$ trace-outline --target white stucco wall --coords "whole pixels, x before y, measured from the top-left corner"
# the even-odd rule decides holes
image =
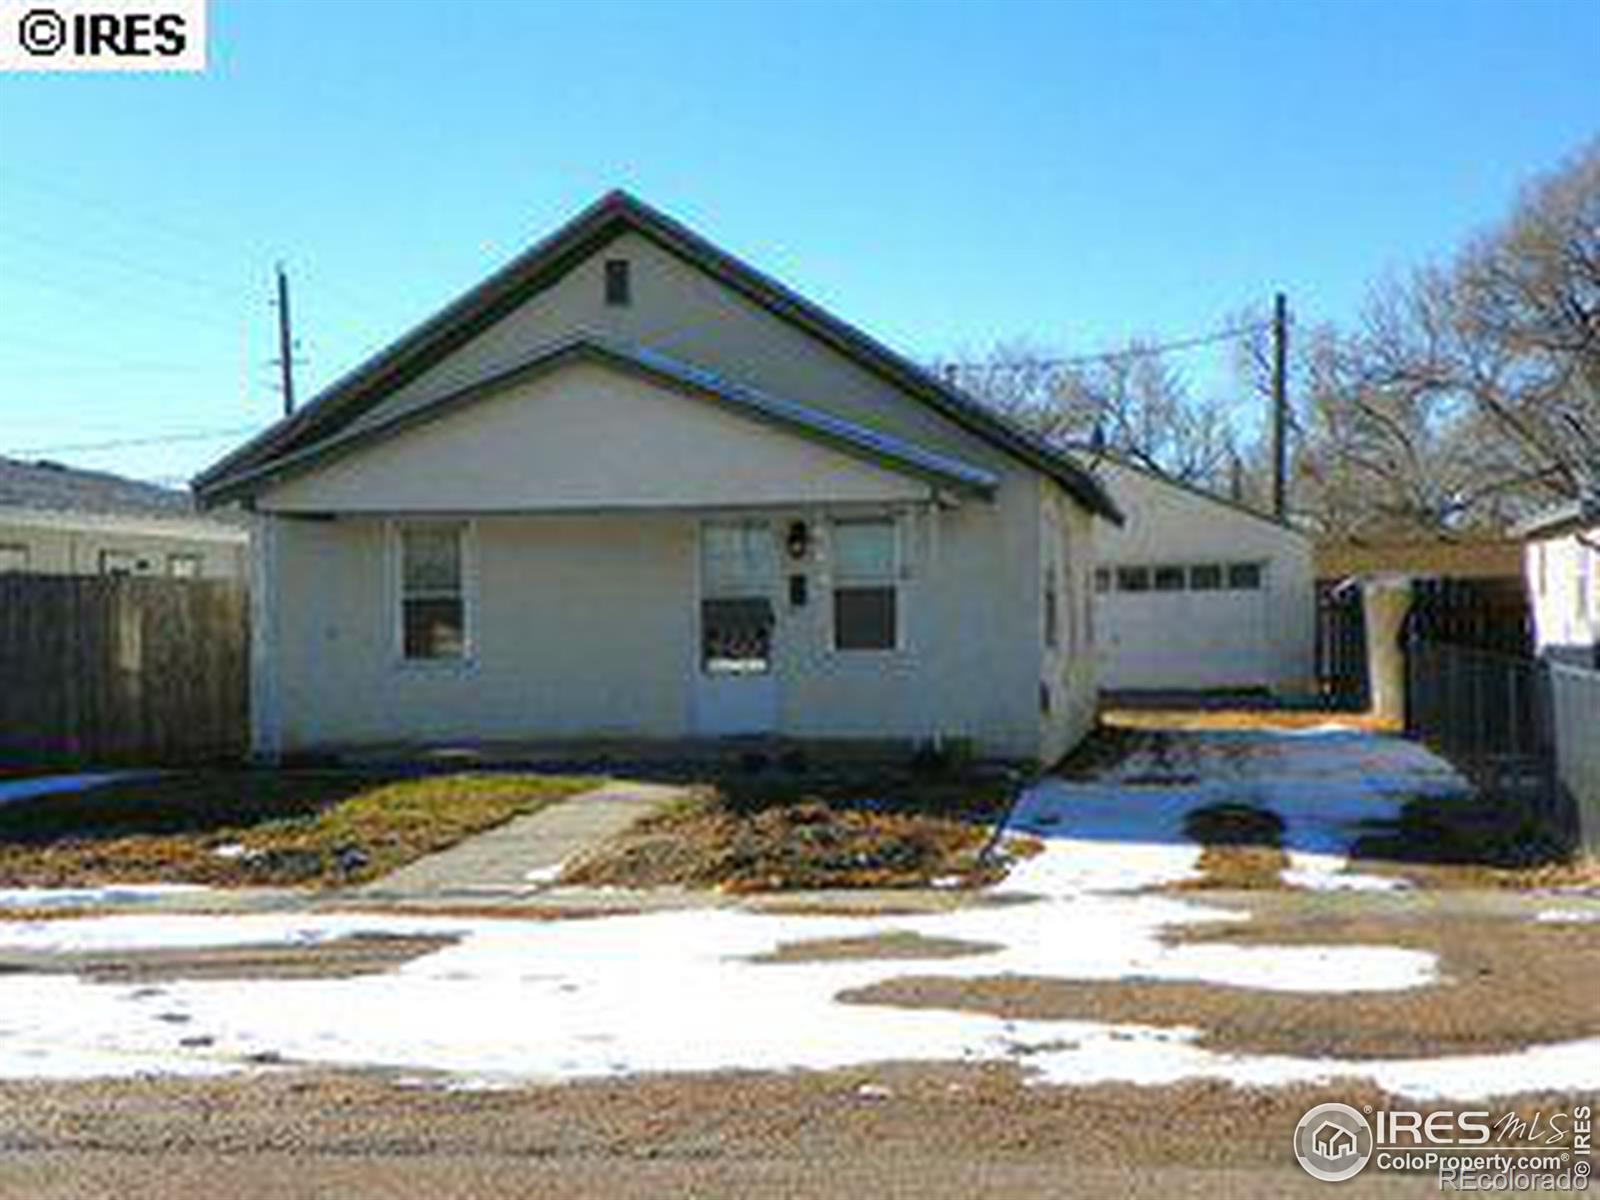
[[[576,363],[527,381],[329,464],[310,475],[291,478],[261,499],[263,509],[298,512],[491,512],[617,509],[671,506],[734,507],[822,501],[878,503],[928,498],[931,486],[740,413],[603,365]]]
[[[465,663],[406,663],[400,657],[389,519],[363,516],[318,520],[269,515],[273,534],[258,541],[272,550],[276,619],[261,625],[261,635],[277,640],[257,679],[257,703],[275,705],[276,716],[258,720],[258,749],[288,751],[350,745],[606,736],[672,738],[696,735],[695,692],[698,670],[698,514],[643,513],[626,515],[484,516],[471,520],[468,591],[471,658]],[[1020,651],[993,579],[1002,576],[1003,519],[995,509],[968,507],[932,516],[925,508],[901,512],[907,549],[900,589],[902,648],[891,653],[833,651],[825,539],[805,563],[784,562],[783,572],[808,575],[808,604],[795,610],[780,590],[774,664],[779,700],[777,734],[805,738],[921,739],[938,735],[970,737],[984,753],[1031,758],[1040,754],[1037,708],[1038,657]],[[825,528],[827,509],[772,511],[779,532],[794,518]]]
[[[257,656],[274,674],[257,691],[278,709],[257,722],[286,751],[362,743],[611,735],[678,737],[695,733],[694,691],[698,662],[696,533],[700,518],[731,509],[822,524],[839,505],[898,513],[907,532],[902,588],[902,648],[890,654],[832,651],[826,557],[810,562],[811,602],[800,612],[779,603],[777,734],[808,738],[971,738],[981,753],[1022,758],[1059,757],[1092,720],[1094,667],[1081,640],[1047,659],[1041,643],[1040,559],[1045,511],[1053,513],[1083,602],[1092,544],[1089,517],[1054,484],[829,348],[634,235],[628,235],[390,397],[368,419],[382,420],[507,366],[544,345],[586,331],[643,344],[734,380],[958,456],[1000,476],[996,496],[932,514],[927,484],[838,454],[599,368],[575,368],[403,433],[264,492],[257,500],[274,529],[271,597],[280,617],[260,625],[277,643]],[[466,666],[421,668],[396,661],[384,519],[428,512],[475,513],[478,653]],[[633,305],[615,309],[602,304],[601,260],[626,256],[633,265]],[[1051,713],[1041,713],[1040,683],[1052,685]],[[319,521],[288,513],[338,514]]]
[[[1122,529],[1102,525],[1097,532],[1099,566],[1115,573],[1117,566],[1188,566],[1196,564],[1259,563],[1266,569],[1261,592],[1228,590],[1125,593],[1115,589],[1097,593],[1101,686],[1110,689],[1266,688],[1284,694],[1306,693],[1314,687],[1316,618],[1312,546],[1308,538],[1273,521],[1121,464],[1103,462],[1098,471],[1129,519]]]
[[[1538,651],[1559,658],[1587,659],[1590,648],[1600,641],[1600,553],[1583,540],[1600,545],[1600,526],[1581,536],[1575,533],[1529,541],[1525,556],[1527,587],[1534,613]]]
[[[728,379],[849,418],[998,471],[1027,472],[1027,468],[801,330],[746,299],[641,236],[625,234],[448,357],[396,391],[363,419],[375,422],[507,367],[539,348],[586,332],[637,344],[711,370]],[[603,304],[603,262],[612,258],[626,259],[631,265],[633,303],[623,308]]]
[[[1093,727],[1098,705],[1097,629],[1093,607],[1093,572],[1095,564],[1096,522],[1053,481],[1041,480],[1040,548],[1034,591],[1040,600],[1035,612],[1041,668],[1041,684],[1049,688],[1049,712],[1041,712],[1041,761],[1049,764],[1061,759]],[[1045,639],[1044,588],[1042,573],[1053,563],[1058,574],[1056,646],[1050,647]]]

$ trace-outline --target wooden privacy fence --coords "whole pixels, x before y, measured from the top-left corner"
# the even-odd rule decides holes
[[[231,757],[243,752],[248,740],[248,606],[245,588],[236,582],[137,578],[0,574],[0,763],[59,761],[162,762]]]

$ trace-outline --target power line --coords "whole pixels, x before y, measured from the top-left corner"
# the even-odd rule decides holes
[[[57,178],[46,180],[25,175],[10,164],[0,165],[0,177],[37,194],[58,198],[99,213],[102,220],[110,217],[123,224],[137,226],[141,237],[154,232],[181,239],[209,249],[215,249],[216,238],[172,222],[168,211],[145,207],[134,212],[123,199],[115,203],[63,186]]]
[[[74,304],[116,309],[125,320],[132,311],[141,317],[152,316],[183,322],[187,325],[203,324],[237,334],[238,327],[200,297],[182,298],[168,294],[162,307],[152,306],[146,292],[141,292],[137,298],[123,294],[123,298],[116,298],[111,288],[98,287],[91,291],[59,279],[18,271],[9,262],[5,268],[6,281],[21,280],[33,286],[47,288],[69,298]]]
[[[86,442],[16,449],[5,452],[8,456],[20,458],[34,457],[60,453],[83,452],[196,442],[238,436],[257,431],[260,427],[259,422],[246,425],[132,438],[111,439],[97,442]]]
[[[0,235],[56,253],[63,254],[87,261],[206,291],[236,301],[243,299],[243,289],[162,266],[158,267],[124,255],[66,241],[6,223],[0,223]]]
[[[1202,334],[1156,343],[1137,343],[1122,349],[1075,355],[1033,359],[1026,362],[948,362],[945,367],[958,371],[1022,371],[1059,368],[1156,356],[1234,340],[1270,329],[1272,321],[1258,321],[1227,327]]]

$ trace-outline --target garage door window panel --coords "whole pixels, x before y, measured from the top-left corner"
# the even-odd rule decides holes
[[[1263,569],[1260,563],[1234,563],[1229,565],[1227,575],[1229,590],[1260,590],[1263,585]]]

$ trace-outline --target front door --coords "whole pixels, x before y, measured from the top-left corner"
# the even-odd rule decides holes
[[[757,520],[707,521],[701,525],[699,562],[700,582],[695,708],[696,731],[708,737],[775,732],[778,714],[778,678],[776,670],[778,561],[774,530],[769,522]]]

